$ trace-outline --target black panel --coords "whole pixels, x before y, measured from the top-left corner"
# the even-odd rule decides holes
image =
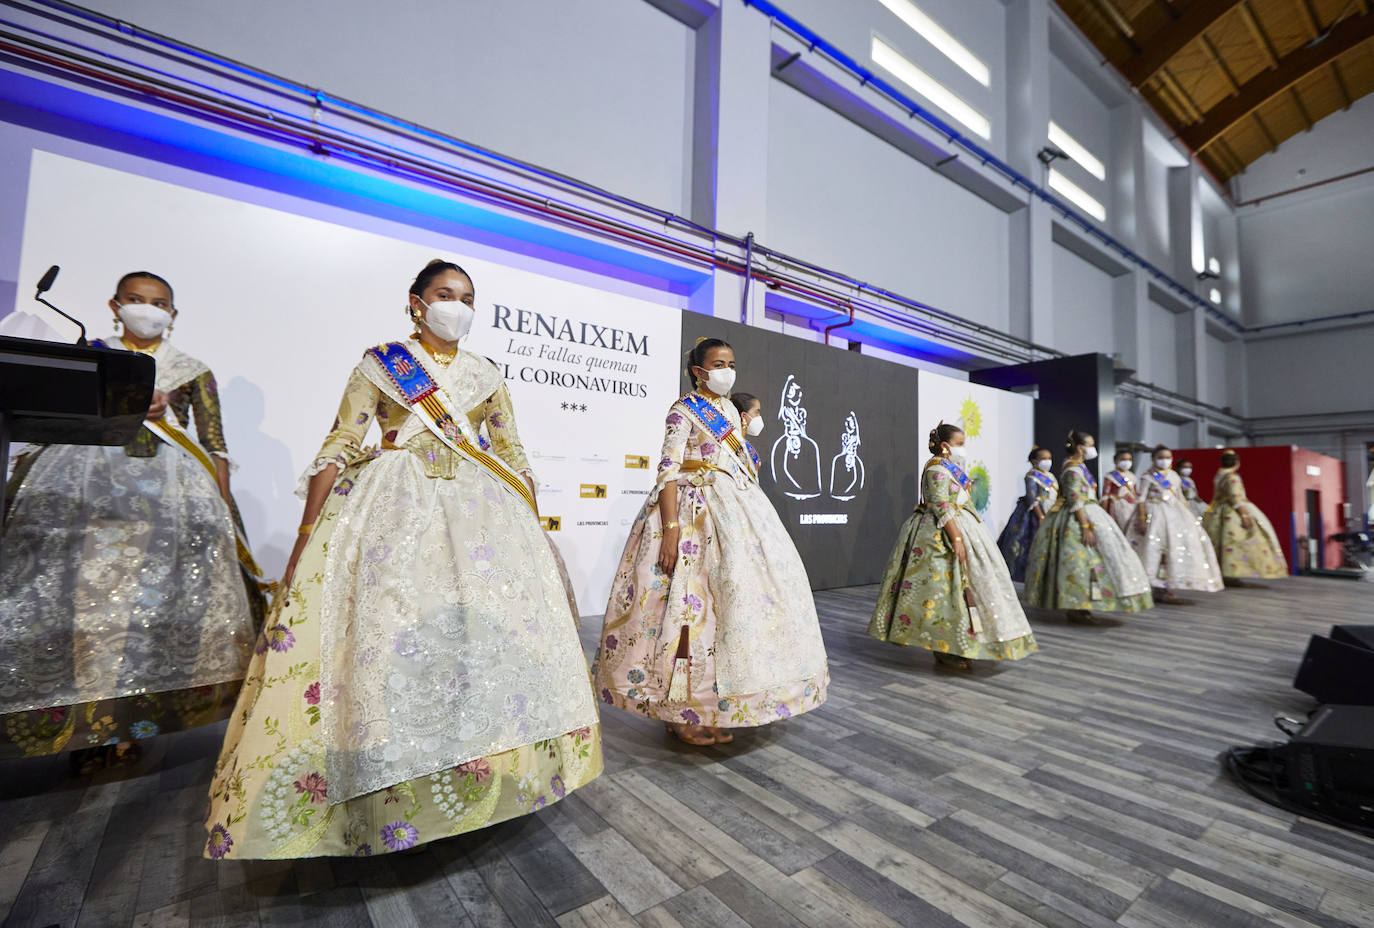
[[[1115,383],[1112,359],[1103,354],[1086,354],[1056,359],[980,370],[969,373],[971,382],[1006,390],[1014,390],[1032,387],[1039,388],[1035,408],[1035,445],[1052,450],[1057,463],[1063,458],[1068,431],[1077,429],[1094,435],[1100,458],[1090,464],[1099,480],[1105,471],[1111,469],[1115,448]]]
[[[919,468],[928,457],[922,437],[930,428],[921,429],[916,419],[917,370],[864,356],[859,353],[686,312],[683,327],[684,354],[701,336],[725,338],[736,351],[738,374],[735,390],[760,397],[766,424],[763,434],[752,440],[763,462],[761,483],[796,544],[815,590],[878,582],[897,531],[917,500]],[[781,462],[785,443],[783,423],[778,418],[780,398],[790,376],[800,385],[806,416],[806,453],[800,461],[809,477],[805,500],[788,495],[773,477],[774,447]],[[834,459],[841,453],[841,437],[851,412],[858,422],[858,457],[863,466],[864,488],[845,491],[849,479]],[[821,480],[814,480],[817,462]],[[683,390],[691,389],[684,375]],[[832,466],[837,474],[832,487]],[[825,519],[844,520],[839,525]]]

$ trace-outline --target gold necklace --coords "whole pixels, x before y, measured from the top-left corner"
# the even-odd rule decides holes
[[[160,338],[150,346],[142,348],[132,345],[125,337],[121,335],[120,342],[127,350],[148,355],[152,355],[162,343],[162,339]]]
[[[457,346],[450,352],[442,352],[422,340],[421,344],[432,359],[442,367],[447,367],[456,357],[458,350]]]

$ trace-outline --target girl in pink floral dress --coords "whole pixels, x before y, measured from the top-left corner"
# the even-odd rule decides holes
[[[727,398],[734,383],[734,350],[720,339],[706,339],[690,351],[688,372],[698,388],[674,403],[669,412],[656,485],[633,526],[615,578],[594,665],[595,687],[603,702],[664,721],[680,739],[694,745],[730,742],[729,728],[761,726],[812,709],[824,701],[828,678],[826,657],[805,567],[774,509],[759,486],[757,463],[744,440],[739,411]]]

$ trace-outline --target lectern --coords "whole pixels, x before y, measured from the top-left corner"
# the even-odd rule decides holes
[[[88,445],[124,445],[133,439],[138,433],[151,402],[156,366],[151,356],[129,351],[0,336],[0,475],[8,474],[8,449],[11,440],[39,443]]]

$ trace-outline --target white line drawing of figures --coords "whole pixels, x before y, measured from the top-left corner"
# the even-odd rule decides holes
[[[789,374],[783,389],[777,418],[782,422],[783,434],[774,442],[771,452],[771,469],[774,482],[787,496],[800,500],[818,497],[821,492],[820,458],[818,445],[806,433],[807,411],[801,404],[802,389],[794,374]]]
[[[845,421],[845,426],[841,438],[841,451],[832,460],[830,483],[830,497],[843,501],[851,500],[864,488],[865,474],[864,463],[857,453],[861,442],[856,415],[852,410]]]

